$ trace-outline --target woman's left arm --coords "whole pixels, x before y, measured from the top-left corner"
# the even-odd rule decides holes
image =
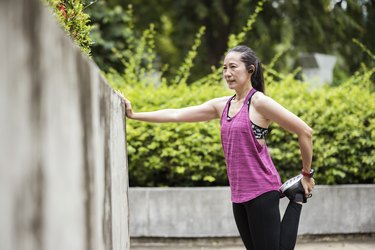
[[[252,103],[257,112],[258,112],[262,115],[267,119],[275,122],[285,129],[289,131],[298,135],[298,142],[299,142],[302,159],[302,167],[304,172],[310,173],[311,168],[313,151],[312,138],[313,130],[304,121],[271,98],[261,93],[254,96]],[[307,191],[311,191],[310,184]]]

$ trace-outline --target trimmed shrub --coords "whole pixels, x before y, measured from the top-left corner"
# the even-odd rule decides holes
[[[358,72],[345,83],[337,87],[327,87],[313,90],[308,84],[294,79],[293,73],[268,83],[267,94],[308,123],[314,130],[314,154],[312,167],[316,169],[316,179],[318,184],[374,183],[375,179],[375,112],[375,94],[370,89],[372,85],[371,80],[374,69],[365,69]],[[200,123],[162,124],[152,124],[127,119],[127,136],[130,177],[130,186],[200,186],[227,185],[226,169],[221,146],[219,120]],[[169,86],[165,84],[156,85],[138,84],[123,85],[123,78],[117,75],[108,75],[109,81],[120,89],[132,102],[135,111],[149,111],[167,108],[177,108],[199,104],[216,97],[233,95],[222,83],[184,84]],[[293,176],[299,172],[302,166],[297,138],[298,137],[273,124],[267,142],[274,162],[284,180]],[[272,79],[266,74],[268,80]]]
[[[145,123],[127,119],[127,134],[129,165],[129,180],[131,186],[198,186],[223,185],[227,184],[224,159],[221,148],[219,122],[215,121],[198,123],[159,123]],[[184,84],[169,86],[162,84],[158,87],[144,84],[133,86],[127,85],[122,92],[133,101],[135,110],[140,111],[148,111],[166,108],[176,108],[200,104],[205,101],[216,97],[232,94],[221,85],[211,86],[207,84],[201,86],[195,85],[188,86]],[[107,79],[113,83],[123,79],[115,75],[108,75]]]
[[[269,95],[307,122],[314,130],[313,142],[314,146],[314,151],[312,167],[317,170],[316,179],[318,184],[340,184],[375,183],[375,177],[375,95],[371,88],[372,84],[371,79],[374,69],[353,75],[346,83],[336,87],[327,87],[312,90],[305,84],[301,84],[297,81],[289,80],[284,80],[278,84],[272,84],[269,89]],[[297,137],[279,128],[273,124],[269,141],[269,145],[274,162],[284,180],[301,168],[301,161]]]

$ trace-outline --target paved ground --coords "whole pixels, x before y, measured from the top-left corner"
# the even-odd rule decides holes
[[[216,249],[221,250],[243,250],[245,249],[239,239],[235,238],[229,239],[174,239],[131,239],[131,250],[212,250]],[[360,236],[352,236],[306,237],[299,237],[295,250],[375,250],[375,235],[362,235]]]

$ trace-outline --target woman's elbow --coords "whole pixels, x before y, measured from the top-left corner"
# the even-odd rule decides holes
[[[299,135],[310,139],[312,139],[313,135],[313,129],[311,127],[307,126],[303,129],[303,130],[301,134]]]

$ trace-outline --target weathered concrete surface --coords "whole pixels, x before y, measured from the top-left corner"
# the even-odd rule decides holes
[[[213,188],[130,188],[129,194],[130,214],[130,233],[132,237],[227,237],[238,236],[238,232],[233,219],[229,187],[215,187]],[[337,186],[317,186],[314,190],[313,196],[304,206],[301,217],[299,231],[299,235],[370,233],[375,233],[375,211],[374,207],[375,193],[375,185],[341,185]],[[285,198],[281,200],[280,210],[282,215],[289,201]]]
[[[198,237],[221,236],[231,236],[237,231],[231,211],[231,206],[229,193],[227,188],[219,187],[211,188],[129,188],[130,222],[130,236],[141,237]]]
[[[0,65],[0,237],[0,250],[22,249],[33,250],[52,249],[57,250],[92,249],[129,249],[128,208],[128,183],[125,144],[125,124],[121,102],[114,92],[106,83],[95,64],[85,57],[65,34],[57,24],[51,13],[36,0],[1,0],[0,5],[0,52],[1,56]]]

